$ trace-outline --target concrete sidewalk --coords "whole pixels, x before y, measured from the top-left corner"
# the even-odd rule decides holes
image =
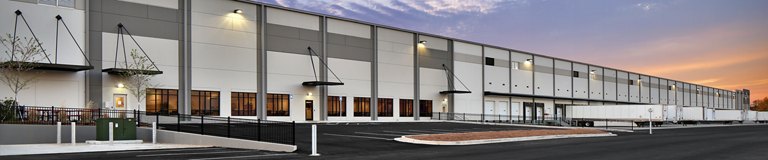
[[[6,145],[0,145],[0,156],[19,155],[49,154],[70,153],[93,152],[116,151],[139,150],[164,149],[192,148],[211,147],[213,146],[177,144],[153,144],[149,143],[139,144],[115,144],[111,145],[107,144],[92,144],[78,143],[75,145],[68,143],[64,143],[60,144],[28,144]]]

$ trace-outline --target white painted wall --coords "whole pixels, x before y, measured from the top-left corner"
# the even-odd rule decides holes
[[[413,99],[414,95],[414,41],[414,34],[382,28],[378,28],[377,32],[378,38],[377,42],[378,46],[378,93],[379,97],[384,97],[393,98],[393,118],[399,120],[413,120],[413,117],[400,117],[399,103],[400,99]]]
[[[555,94],[553,94],[557,97],[564,97],[568,98],[572,97],[573,92],[571,92],[572,82],[572,76],[570,76],[570,71],[572,71],[571,66],[571,62],[558,60],[555,60],[555,68],[559,70],[563,70],[568,71],[567,75],[557,75],[557,74],[554,76],[555,80]]]
[[[617,73],[618,80],[617,82],[617,86],[618,94],[617,92],[618,100],[618,101],[625,102],[629,102],[629,87],[627,83],[628,75],[628,73],[627,72],[619,71]]]
[[[604,98],[605,100],[616,101],[617,99],[617,88],[616,77],[617,75],[616,70],[609,69],[605,69],[604,72],[605,76],[604,81],[603,92]]]
[[[192,90],[220,91],[220,116],[231,116],[231,92],[242,92],[257,93],[257,55],[258,51],[257,28],[257,7],[253,5],[243,6],[241,2],[227,1],[217,1],[195,0],[192,3],[191,23],[192,37],[192,81]],[[244,10],[241,14],[233,13],[234,8]]]
[[[590,99],[598,100],[602,100],[603,98],[603,78],[604,73],[603,72],[603,68],[594,66],[589,66],[588,78],[589,84],[589,95]]]
[[[519,94],[533,94],[533,71],[532,73],[533,66],[533,62],[525,61],[529,59],[533,59],[532,55],[514,52],[510,52],[511,56],[511,62],[515,63],[515,62],[519,64],[519,69],[511,69],[510,73],[512,77],[510,82],[511,86],[511,92]]]
[[[457,77],[454,80],[454,87],[456,90],[460,90],[464,89],[457,79],[460,79],[466,85],[472,93],[466,94],[454,94],[454,112],[459,113],[482,113],[482,105],[483,93],[482,89],[483,85],[482,76],[482,72],[477,72],[482,70],[483,65],[481,64],[471,63],[454,60],[454,73]],[[454,52],[458,54],[465,54],[475,56],[477,57],[476,61],[482,63],[482,46],[459,42],[454,42]]]
[[[539,56],[534,56],[534,65],[539,66],[546,68],[546,71],[539,71],[535,69],[534,78],[534,94],[536,95],[553,96],[554,82],[553,78],[552,69],[554,65],[553,59]]]
[[[588,92],[588,84],[589,86],[588,77],[589,75],[580,75],[586,73],[589,73],[588,66],[583,64],[575,63],[573,63],[573,71],[577,71],[581,73],[580,74],[578,78],[577,77],[573,77],[573,97],[576,98],[587,99],[589,95]]]
[[[508,65],[499,64],[505,61],[509,61],[509,52],[505,50],[497,49],[496,48],[484,47],[484,51],[485,57],[494,58],[496,63],[494,66],[484,65],[485,69],[485,91],[488,91],[502,93],[510,93],[510,86],[509,78],[510,71],[509,67],[503,67]],[[487,63],[486,62],[484,57],[483,64]]]
[[[16,10],[21,11],[43,47],[50,56],[51,61],[56,61],[56,57],[54,57],[56,29],[57,20],[53,17],[60,14],[71,30],[73,35],[82,48],[85,42],[84,21],[85,21],[84,12],[76,9],[12,1],[0,1],[0,12],[5,13],[0,16],[0,21],[5,22],[0,25],[0,30],[4,37],[8,34],[13,34],[14,23],[16,15],[12,13]],[[86,104],[85,99],[85,72],[70,72],[44,71],[26,75],[29,76],[39,76],[36,81],[31,84],[28,89],[22,90],[19,94],[18,100],[21,105],[36,106],[49,106],[80,108]],[[83,56],[64,28],[64,27],[59,28],[60,36],[59,43],[58,63],[63,64],[88,65]],[[17,32],[19,38],[33,38],[31,33],[26,27],[20,17]],[[0,84],[0,98],[5,99],[12,99],[13,95],[5,83]],[[0,47],[0,61],[6,61],[10,60],[10,56],[4,53],[8,50],[4,47]],[[40,57],[41,62],[49,63],[46,59]]]

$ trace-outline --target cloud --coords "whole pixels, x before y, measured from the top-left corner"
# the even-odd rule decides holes
[[[635,6],[635,8],[638,8],[645,11],[649,11],[654,10],[659,8],[659,5],[656,3],[642,2],[644,3],[637,3]]]
[[[500,3],[507,2],[515,2],[521,4],[526,4],[527,0],[474,0],[470,1],[462,0],[338,0],[332,1],[310,0],[274,0],[275,3],[281,6],[304,9],[316,9],[321,8],[321,10],[329,14],[340,16],[344,16],[350,14],[372,14],[366,11],[373,11],[378,14],[389,15],[393,15],[392,11],[401,12],[413,12],[441,17],[447,17],[453,15],[469,13],[472,14],[486,14],[491,13],[498,8]]]

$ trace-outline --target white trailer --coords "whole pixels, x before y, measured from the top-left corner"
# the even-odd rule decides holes
[[[756,113],[756,121],[759,123],[768,123],[768,111],[760,111]]]
[[[715,111],[716,110],[708,108],[704,110],[704,120],[707,121],[714,121],[716,120],[715,117],[716,116]]]
[[[703,107],[682,107],[683,116],[680,121],[683,123],[693,123],[697,122],[702,121],[704,120],[704,116],[705,110]]]
[[[662,108],[664,108],[664,116],[665,121],[671,122],[674,123],[678,123],[683,117],[683,110],[682,112],[683,107],[681,107],[673,105],[666,105]]]
[[[744,121],[755,122],[757,121],[757,111],[747,111],[745,114]]]
[[[730,123],[735,122],[739,122],[743,121],[743,111],[741,110],[714,110],[715,115],[714,117],[714,121],[721,122]]]
[[[601,105],[597,106],[567,106],[566,116],[574,123],[578,126],[594,126],[594,121],[629,121],[634,122],[640,125],[647,124],[649,120],[654,122],[654,124],[661,124],[665,119],[665,111],[663,105]],[[653,112],[649,113],[649,109],[653,109]]]

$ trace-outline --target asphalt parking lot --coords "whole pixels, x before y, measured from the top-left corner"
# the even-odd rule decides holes
[[[655,130],[653,135],[648,135],[647,131],[640,130],[633,133],[617,132],[619,136],[611,137],[560,139],[467,146],[435,146],[411,144],[396,142],[391,139],[404,135],[434,133],[503,130],[534,129],[525,127],[452,123],[342,123],[338,124],[318,124],[318,146],[321,157],[310,157],[310,124],[297,124],[297,143],[300,149],[294,153],[284,153],[224,148],[200,148],[200,150],[159,150],[66,154],[2,157],[0,159],[198,159],[203,160],[226,159],[574,159],[578,160],[613,159],[717,159],[765,159],[768,155],[764,148],[768,148],[768,125],[715,127]]]

